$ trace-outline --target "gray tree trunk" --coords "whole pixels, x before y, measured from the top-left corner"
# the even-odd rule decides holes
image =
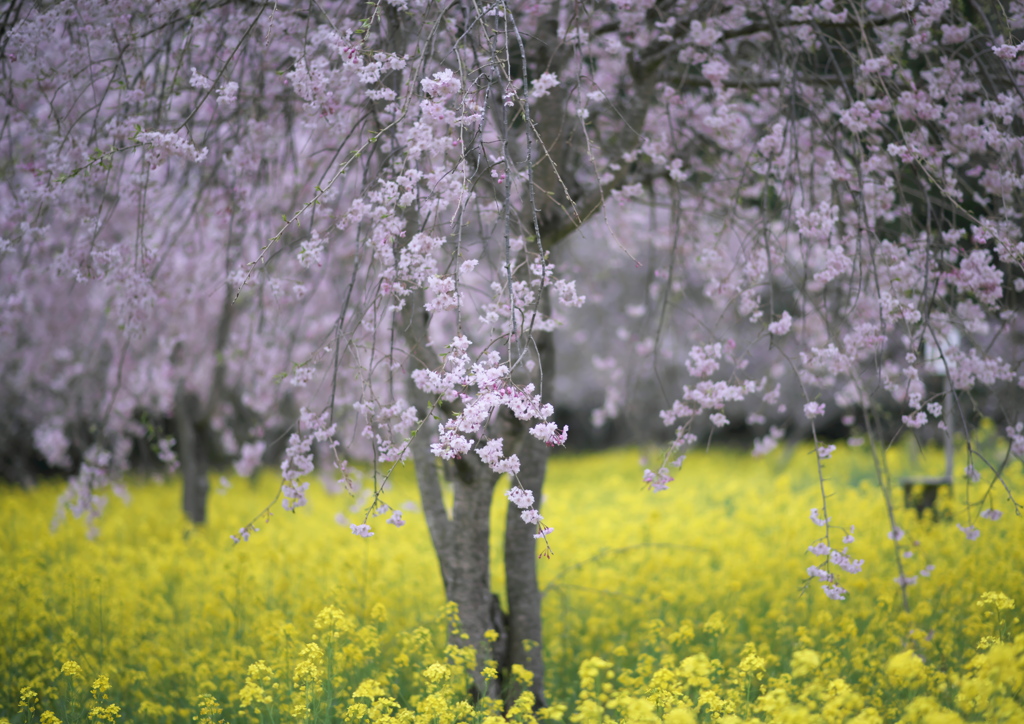
[[[505,542],[505,566],[507,594],[509,607],[508,622],[508,666],[520,664],[533,674],[532,689],[538,707],[545,706],[543,646],[541,612],[541,594],[537,581],[537,541],[534,537],[536,526],[526,525],[520,518],[520,512],[516,506],[509,505],[506,519]],[[539,510],[545,476],[548,451],[546,445],[527,435],[519,451],[520,465],[519,479],[525,489],[531,490]],[[505,696],[508,705],[517,698],[523,687],[514,678],[509,679]]]
[[[505,543],[505,558],[506,586],[509,609],[508,621],[509,635],[508,666],[518,663],[533,674],[532,689],[537,707],[545,706],[541,595],[537,581],[537,551],[536,526],[524,524],[520,516],[521,512],[515,505],[509,505],[506,518]],[[517,452],[520,462],[519,483],[533,494],[536,508],[540,511],[549,450],[546,444],[528,434],[528,426],[516,421],[520,441]],[[526,382],[533,383],[545,402],[552,401],[555,370],[554,338],[551,332],[533,331],[532,340],[536,346],[532,358],[536,365]],[[540,291],[538,312],[546,316],[552,313],[549,287]],[[524,687],[512,677],[505,693],[507,705],[513,703]]]
[[[491,648],[484,635],[487,630],[496,630],[500,636],[497,645],[501,648],[507,633],[500,616],[500,606],[496,607],[490,579],[490,508],[498,476],[479,460],[468,457],[455,464],[456,475],[452,483],[454,493],[451,519],[453,524],[449,547],[446,553],[449,559],[448,569],[450,577],[446,582],[446,594],[449,601],[458,604],[459,625],[449,632],[450,643],[474,646],[477,653],[477,665],[473,675],[476,696],[483,695],[500,699],[500,681],[484,681],[480,672]]]

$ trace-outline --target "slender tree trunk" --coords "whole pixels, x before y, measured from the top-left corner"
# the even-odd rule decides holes
[[[196,524],[205,524],[209,483],[206,455],[199,433],[199,403],[195,395],[185,391],[183,386],[179,385],[175,397],[175,421],[178,453],[183,479],[183,510],[190,521]]]
[[[534,694],[537,707],[545,706],[543,646],[541,612],[541,594],[537,581],[537,541],[534,537],[536,527],[522,523],[519,508],[509,504],[506,520],[505,551],[506,587],[509,607],[508,624],[508,665],[519,664],[534,675],[530,688]],[[528,436],[519,451],[520,467],[519,479],[523,487],[531,491],[539,509],[546,468],[548,449],[542,442]],[[505,701],[510,705],[523,689],[521,684],[510,677]]]
[[[519,664],[534,675],[529,688],[534,694],[536,707],[545,706],[541,595],[537,579],[537,543],[535,526],[523,524],[517,507],[510,504],[506,517],[505,548],[506,588],[509,605],[509,639],[508,666]],[[519,422],[521,443],[517,452],[520,462],[519,483],[533,494],[536,506],[540,511],[549,449],[546,444],[529,435],[524,426]],[[553,400],[553,382],[555,374],[555,355],[553,333],[535,331],[532,338],[536,348],[535,365],[529,381],[535,385],[545,402]],[[551,313],[550,287],[541,290],[538,311],[548,317]],[[525,687],[511,677],[506,693],[506,703],[511,704]]]

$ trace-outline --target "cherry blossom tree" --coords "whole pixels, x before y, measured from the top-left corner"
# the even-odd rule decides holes
[[[283,434],[281,503],[287,511],[303,505],[318,448],[343,484],[351,484],[350,461],[371,460],[371,502],[349,526],[355,536],[404,522],[385,486],[396,465],[412,461],[448,599],[459,606],[462,642],[534,673],[532,691],[544,702],[537,554],[549,555],[558,535],[540,513],[548,450],[570,434],[553,416],[555,340],[565,330],[574,346],[594,341],[595,374],[607,382],[598,422],[620,415],[632,379],[646,375],[664,402],[647,413],[675,433],[663,463],[637,475],[654,491],[666,489],[699,429],[727,427],[738,409],[764,430],[754,449],[767,452],[791,425],[803,425],[816,440],[822,467],[833,450],[817,433],[822,416],[845,413],[880,450],[885,410],[896,409],[905,429],[948,428],[935,374],[948,378],[957,426],[967,433],[979,390],[1020,385],[1017,300],[1024,287],[1021,229],[1022,3],[870,0],[866,2],[461,2],[315,0],[305,3],[68,0],[9,4],[0,27],[3,180],[0,203],[0,342],[7,441],[29,440],[48,465],[70,475],[65,505],[74,515],[98,516],[103,496],[141,446],[186,475],[186,511],[203,520],[207,460],[230,457],[249,475]],[[846,596],[840,577],[858,572],[852,527],[833,524],[823,472],[810,576],[832,599]],[[511,479],[504,544],[508,611],[503,611],[489,584],[489,510],[500,475]],[[1000,476],[1005,464],[970,448],[969,475],[989,482],[961,513],[969,539],[982,512],[1015,500]],[[882,456],[877,455],[901,587],[910,586]],[[1024,455],[1024,432],[1007,407],[1009,453]],[[502,682],[484,679],[480,656],[475,693],[501,697]],[[782,409],[782,385],[798,391],[799,404]]]

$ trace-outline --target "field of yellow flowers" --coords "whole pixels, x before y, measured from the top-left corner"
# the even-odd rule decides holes
[[[268,474],[254,482],[232,479],[211,496],[209,524],[195,530],[180,516],[177,486],[152,481],[130,485],[131,502],[113,499],[93,539],[77,520],[50,531],[59,486],[0,490],[0,722],[343,722],[347,724],[437,724],[562,721],[573,724],[737,722],[876,723],[1024,722],[1024,633],[1018,608],[1024,603],[1024,527],[999,484],[958,482],[936,522],[899,507],[894,512],[903,537],[896,542],[868,453],[842,447],[826,462],[829,517],[854,535],[849,558],[864,559],[861,573],[841,575],[848,599],[830,601],[806,570],[821,560],[807,550],[823,535],[808,512],[823,505],[813,449],[800,447],[757,459],[726,449],[691,454],[666,493],[643,490],[641,452],[634,450],[553,459],[544,504],[545,522],[555,526],[553,559],[541,561],[549,707],[535,712],[528,694],[503,715],[496,701],[465,701],[467,651],[445,650],[443,634],[447,612],[424,521],[415,511],[411,470],[396,478],[391,502],[409,501],[404,529],[382,526],[371,540],[352,535],[347,523],[361,520],[359,499],[315,490],[309,508],[275,514],[250,541],[234,546],[229,537],[273,499],[276,479]],[[892,478],[942,472],[941,455],[902,446],[885,460]],[[1018,491],[1023,478],[1019,463],[1004,471]],[[498,492],[494,526],[504,519],[505,498]],[[1002,519],[978,518],[980,510],[1000,510]],[[895,578],[906,576],[907,608]]]

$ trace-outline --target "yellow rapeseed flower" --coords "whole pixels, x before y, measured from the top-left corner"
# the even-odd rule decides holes
[[[663,720],[664,724],[697,724],[697,720],[692,710],[687,707],[676,707],[664,715]]]
[[[447,665],[439,663],[433,663],[423,672],[423,676],[432,683],[437,684],[448,680],[451,675],[451,670]]]
[[[907,650],[890,657],[885,667],[886,673],[894,685],[901,687],[913,687],[924,683],[927,677],[927,667],[920,657],[913,651]]]
[[[100,674],[92,684],[91,691],[94,697],[106,699],[106,692],[110,690],[111,687],[109,679],[106,675]]]
[[[708,618],[702,626],[704,632],[712,636],[718,636],[725,633],[726,627],[724,614],[720,611],[714,611]]]
[[[1002,592],[992,591],[983,592],[980,599],[977,603],[978,606],[984,606],[991,603],[997,610],[1012,610],[1015,606],[1015,601]]]
[[[60,670],[61,674],[69,677],[70,678],[83,678],[84,674],[80,665],[75,660],[69,660],[64,662]]]
[[[352,698],[364,698],[375,699],[379,697],[385,696],[386,692],[379,682],[373,679],[364,679],[352,694]]]
[[[821,659],[820,655],[817,651],[810,649],[802,649],[794,652],[791,658],[790,667],[793,676],[798,678],[807,676],[819,668],[821,664]]]
[[[520,664],[513,664],[511,668],[511,674],[515,680],[528,687],[532,685],[534,678],[534,673],[528,670]]]
[[[544,515],[564,522],[565,547],[539,567],[544,603],[547,710],[539,712],[513,702],[516,724],[562,719],[578,724],[690,724],[697,719],[716,724],[759,721],[816,724],[929,724],[954,715],[985,724],[1022,722],[1024,639],[1014,606],[1024,588],[1024,551],[1012,526],[993,526],[967,549],[951,526],[894,510],[905,533],[902,565],[918,581],[906,589],[911,610],[904,612],[900,589],[893,585],[892,541],[871,524],[888,514],[874,486],[857,483],[874,467],[868,456],[831,468],[829,515],[858,527],[849,555],[868,560],[841,606],[823,599],[815,589],[801,596],[794,579],[808,564],[806,547],[818,533],[804,511],[820,503],[816,471],[797,454],[783,473],[773,473],[774,464],[713,451],[686,460],[690,480],[715,480],[672,497],[639,495],[627,484],[636,467],[636,451],[552,458],[551,474],[566,483],[551,491]],[[500,677],[489,647],[447,646],[447,633],[460,625],[455,606],[443,606],[443,589],[422,517],[411,517],[401,536],[352,549],[328,517],[303,513],[279,518],[245,545],[225,550],[222,531],[236,528],[234,511],[265,506],[267,489],[240,485],[211,501],[210,526],[183,539],[166,520],[178,503],[174,486],[138,486],[131,509],[113,502],[99,539],[84,544],[75,523],[49,536],[31,535],[45,526],[59,491],[0,489],[0,548],[16,540],[19,556],[0,557],[0,576],[16,590],[15,606],[0,606],[0,646],[9,685],[0,697],[0,717],[39,724],[51,708],[67,721],[97,724],[113,717],[150,724],[323,720],[329,715],[348,724],[495,724],[504,702],[466,697],[471,682]],[[907,471],[944,465],[943,456],[892,449],[883,453],[895,479]],[[102,665],[110,670],[92,699],[88,685]],[[496,540],[507,510],[494,510]],[[901,721],[915,697],[914,718]],[[493,572],[500,588],[502,571],[498,559]]]
[[[112,724],[120,718],[120,707],[114,703],[106,706],[99,706],[91,708],[88,715],[89,721],[102,722],[106,722]]]
[[[36,710],[38,703],[38,693],[29,687],[23,687],[20,692],[20,699],[19,708],[31,712]]]
[[[766,667],[766,662],[764,658],[758,655],[756,647],[753,643],[748,642],[740,653],[742,657],[738,668],[741,673],[750,676],[754,676],[759,679],[764,672]]]

